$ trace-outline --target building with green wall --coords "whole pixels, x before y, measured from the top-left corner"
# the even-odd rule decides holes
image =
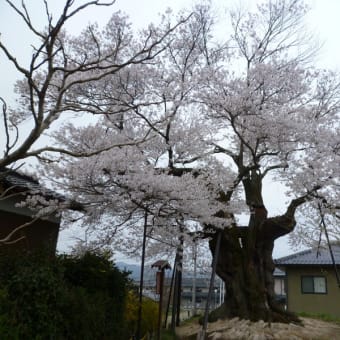
[[[340,318],[340,284],[339,280],[340,268],[340,244],[332,244],[331,247],[335,264],[333,262],[330,250],[326,247],[319,247],[313,248],[288,256],[275,260],[275,265],[286,272],[286,292],[287,298],[286,302],[288,310],[294,312],[303,312],[313,314],[326,314]]]

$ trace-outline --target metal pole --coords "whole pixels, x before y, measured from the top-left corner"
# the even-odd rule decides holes
[[[196,314],[196,285],[197,267],[197,246],[195,237],[193,241],[194,243],[194,247],[193,251],[194,251],[193,257],[194,265],[193,284],[192,289],[192,312],[194,317]]]
[[[197,339],[200,340],[204,340],[207,327],[209,310],[209,306],[212,295],[213,288],[214,284],[215,274],[217,266],[217,262],[219,254],[220,246],[221,241],[222,231],[219,231],[217,237],[216,246],[215,244],[215,249],[212,266],[212,271],[211,275],[209,288],[205,311],[204,320],[202,327],[202,329],[200,333],[198,333]]]
[[[145,210],[144,221],[143,241],[142,248],[141,271],[140,276],[140,278],[139,297],[138,318],[137,324],[136,339],[139,340],[141,337],[141,329],[142,309],[142,304],[143,288],[144,272],[145,254],[146,242],[147,222],[147,213]]]
[[[321,220],[324,228],[325,234],[329,249],[332,262],[334,269],[338,287],[340,287],[340,278],[339,274],[335,260],[331,245],[328,233],[326,224],[325,222],[323,213],[321,211],[321,207],[319,206],[320,211],[321,215]]]
[[[220,277],[219,288],[219,305],[223,304],[222,303],[222,280]]]
[[[179,252],[178,271],[178,277],[177,290],[178,288],[177,298],[176,305],[177,303],[176,310],[176,326],[179,326],[180,322],[180,318],[181,300],[181,292],[182,282],[183,262],[183,248],[184,238],[182,234],[184,228],[180,228],[181,233],[180,240]]]
[[[178,271],[178,278],[177,289],[178,289],[176,305],[176,326],[178,327],[180,323],[180,319],[181,301],[181,295],[182,277],[182,267],[180,267]]]
[[[167,322],[169,310],[170,307],[171,297],[173,289],[174,280],[175,276],[175,272],[177,260],[177,254],[176,252],[173,269],[171,281],[169,293],[168,302],[167,306],[165,319],[163,328],[164,327],[165,329],[167,326]]]
[[[173,331],[175,331],[176,323],[177,300],[179,299],[177,298],[178,292],[178,261],[174,269],[175,271],[174,286],[173,297],[172,310],[171,329]],[[177,255],[176,258],[178,259]]]
[[[157,340],[159,340],[161,339],[160,334],[161,336],[161,329],[162,311],[162,306],[163,292],[164,274],[164,269],[161,270],[160,281],[160,288],[159,305],[158,323],[157,336]]]

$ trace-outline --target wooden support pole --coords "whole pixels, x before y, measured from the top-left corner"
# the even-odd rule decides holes
[[[205,340],[205,335],[207,328],[208,319],[209,311],[209,306],[212,295],[216,270],[217,266],[217,262],[219,254],[221,239],[222,235],[222,231],[219,231],[217,237],[214,254],[212,266],[212,271],[211,275],[209,288],[204,317],[204,321],[202,326],[202,330],[197,335],[197,340]]]

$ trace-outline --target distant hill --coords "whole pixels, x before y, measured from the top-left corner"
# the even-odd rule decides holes
[[[136,264],[128,264],[124,262],[117,262],[116,265],[120,270],[123,270],[131,272],[130,277],[131,279],[135,281],[140,281],[141,266]],[[156,269],[152,268],[151,269],[151,264],[146,264],[144,268],[144,281],[153,280],[155,280],[155,275]],[[196,277],[199,278],[203,278],[205,279],[210,278],[211,273],[197,273]],[[185,272],[184,270],[183,277],[184,278],[193,278],[193,273],[191,272]],[[171,277],[172,273],[172,270],[167,270],[166,273],[166,277]]]
[[[124,262],[117,262],[116,265],[120,270],[131,272],[131,273],[129,277],[133,280],[135,281],[139,281],[140,279],[141,270],[141,266],[136,264],[128,264]],[[144,268],[144,280],[150,280],[155,279],[155,274],[156,270],[151,268],[151,265],[146,264]]]

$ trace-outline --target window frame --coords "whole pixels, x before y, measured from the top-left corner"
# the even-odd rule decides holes
[[[328,294],[327,284],[327,280],[326,276],[318,275],[302,275],[301,278],[300,282],[301,286],[301,293],[304,294],[315,294],[324,295]],[[316,278],[323,279],[325,284],[325,291],[323,292],[316,292],[315,289],[315,283],[314,279]],[[313,286],[313,290],[312,292],[308,292],[304,291],[303,286],[303,280],[308,278],[312,279]]]

